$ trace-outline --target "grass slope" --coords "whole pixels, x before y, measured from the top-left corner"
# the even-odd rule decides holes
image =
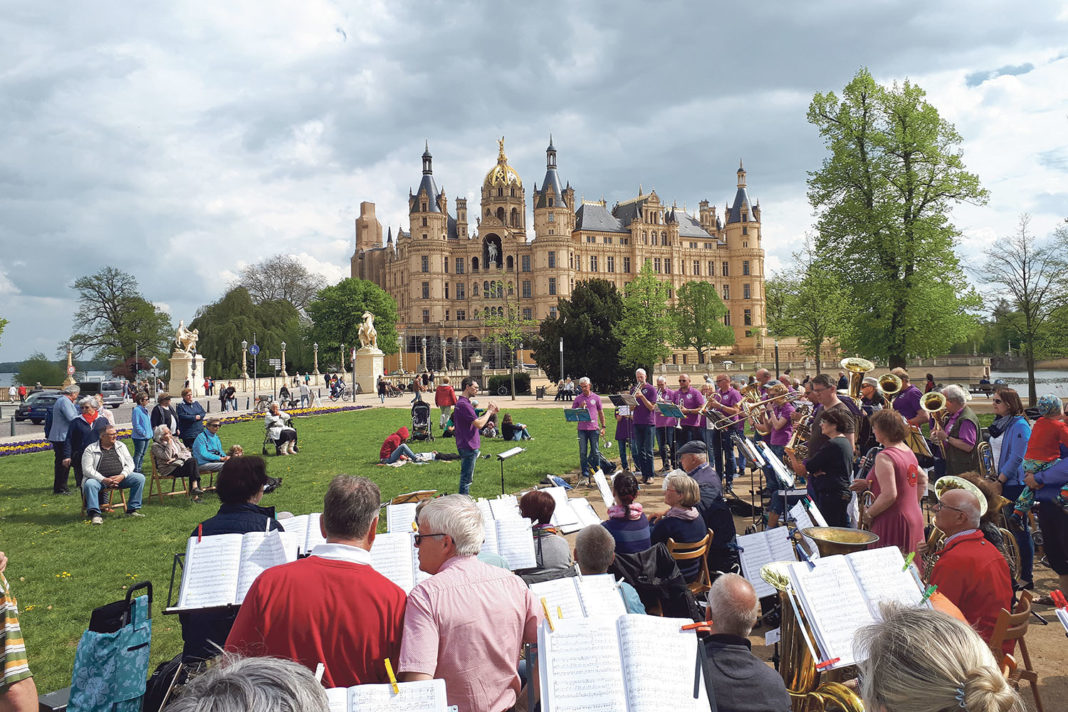
[[[181,651],[180,627],[176,616],[163,616],[173,554],[184,551],[185,540],[197,523],[215,514],[217,502],[211,494],[202,505],[179,497],[165,498],[165,505],[145,496],[144,519],[129,519],[117,513],[106,516],[104,526],[91,527],[79,512],[79,498],[51,496],[52,452],[0,458],[0,548],[11,558],[6,574],[20,603],[20,618],[33,670],[41,693],[69,685],[75,650],[93,608],[122,598],[127,585],[149,579],[154,585],[152,667]],[[401,425],[411,426],[406,410],[375,409],[298,419],[301,453],[290,457],[268,457],[268,474],[285,478],[282,488],[264,498],[263,504],[298,514],[322,510],[322,497],[331,478],[340,473],[365,476],[379,484],[384,499],[416,489],[458,490],[459,462],[439,462],[395,468],[376,465],[383,439]],[[514,419],[528,424],[535,439],[522,445],[529,450],[505,463],[505,490],[511,493],[529,487],[547,475],[578,470],[575,424],[567,424],[555,409],[513,410]],[[263,435],[262,420],[225,426],[220,433],[224,446],[241,443],[249,454],[259,453]],[[496,459],[479,459],[471,495],[491,497],[501,492],[500,467]],[[455,452],[454,440],[437,438],[434,442],[413,443],[413,450]],[[494,455],[518,443],[483,439],[482,454]]]

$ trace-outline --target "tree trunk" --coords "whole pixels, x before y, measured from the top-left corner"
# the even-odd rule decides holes
[[[510,390],[511,394],[511,400],[516,400],[516,396],[515,377],[515,359],[513,358],[510,370],[511,386]]]
[[[1035,407],[1037,402],[1037,392],[1035,378],[1035,360],[1033,344],[1028,341],[1025,351],[1025,359],[1028,382],[1028,393],[1029,407]]]

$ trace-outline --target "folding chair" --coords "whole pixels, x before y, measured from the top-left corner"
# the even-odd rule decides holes
[[[991,649],[1010,685],[1018,691],[1023,680],[1030,683],[1038,712],[1044,712],[1037,685],[1038,675],[1031,662],[1025,639],[1031,614],[1032,594],[1028,591],[1023,591],[1013,613],[1001,609],[988,645]],[[1010,640],[1017,641],[1023,663],[1022,667],[1012,655],[1003,652],[1001,644]]]
[[[706,536],[698,542],[690,543],[678,543],[669,538],[667,542],[667,548],[672,557],[678,562],[683,562],[699,558],[700,562],[698,577],[693,581],[687,584],[690,591],[694,596],[698,596],[710,590],[711,582],[706,555],[714,532],[708,528]]]
[[[126,489],[115,487],[108,487],[100,489],[99,498],[99,504],[101,513],[109,513],[117,509],[125,511],[127,504],[125,493]],[[81,511],[83,518],[87,513],[87,504],[85,498],[84,492],[81,492],[81,500],[82,504]],[[115,491],[119,492],[121,504],[112,502]]]
[[[164,502],[164,496],[186,495],[188,493],[187,484],[184,477],[173,474],[165,476],[161,476],[158,471],[155,459],[150,452],[147,456],[151,463],[151,475],[152,479],[149,490],[149,499],[151,498],[153,487],[156,491],[156,495],[159,499],[161,506]],[[163,493],[162,488],[162,480],[170,480],[172,483],[171,491],[167,493]],[[176,489],[178,480],[182,480],[183,490]]]

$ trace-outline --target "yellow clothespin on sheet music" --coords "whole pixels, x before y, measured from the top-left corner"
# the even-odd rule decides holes
[[[396,677],[393,670],[390,659],[386,658],[384,662],[387,674],[394,694],[399,694],[399,689]]]
[[[551,633],[555,631],[555,627],[553,623],[552,618],[550,614],[548,605],[547,600],[544,596],[540,599],[546,619],[549,625]]]
[[[558,606],[557,609],[557,614],[558,618],[562,619],[564,617],[562,611],[562,607]]]
[[[418,532],[418,526],[417,522],[413,521],[411,525],[413,532]]]

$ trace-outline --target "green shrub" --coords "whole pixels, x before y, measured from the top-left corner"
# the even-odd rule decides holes
[[[508,374],[491,376],[488,381],[488,393],[492,395],[497,395],[502,386],[507,389],[506,393],[510,394],[511,388],[511,376]],[[531,393],[530,386],[530,374],[525,372],[515,372],[515,384],[517,395],[528,395]]]

